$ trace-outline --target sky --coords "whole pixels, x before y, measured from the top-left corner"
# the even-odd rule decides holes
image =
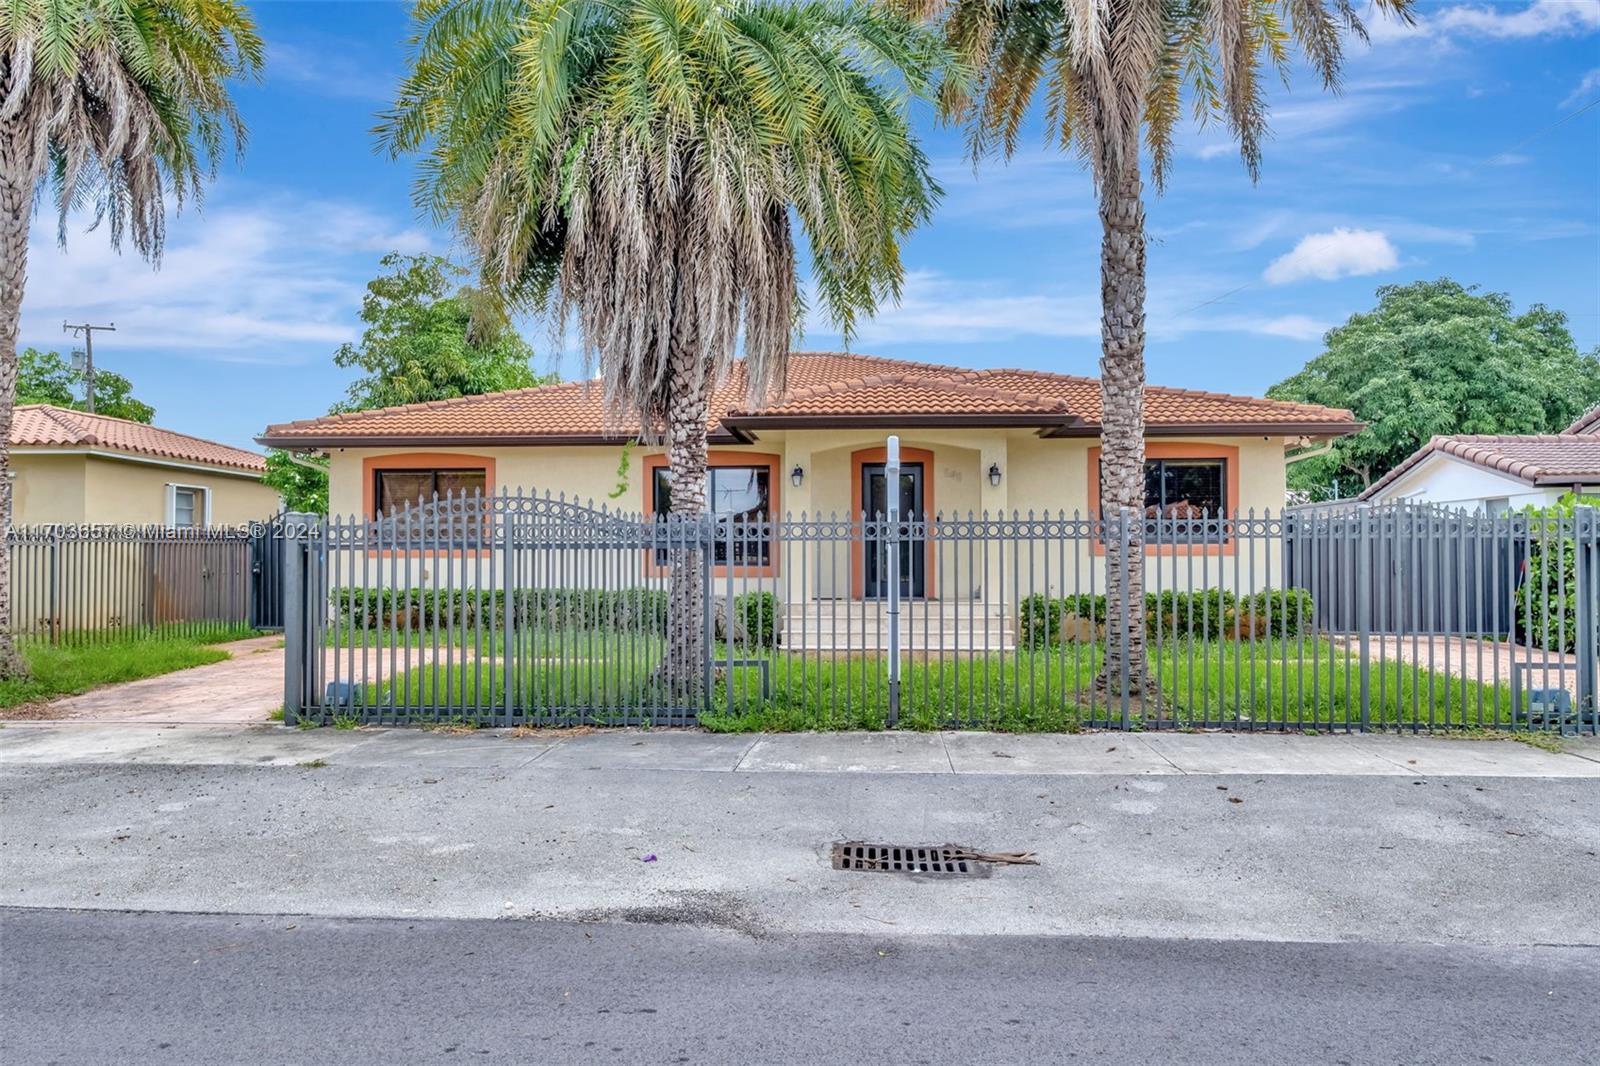
[[[1343,91],[1331,95],[1306,71],[1269,90],[1272,132],[1259,181],[1253,185],[1221,128],[1185,129],[1166,194],[1148,196],[1148,381],[1157,384],[1258,395],[1320,353],[1323,331],[1374,305],[1376,287],[1444,276],[1566,312],[1582,350],[1600,342],[1600,0],[1419,1],[1417,25],[1405,28],[1370,15],[1371,43],[1350,42]],[[129,376],[161,426],[246,447],[268,423],[320,415],[343,394],[352,373],[333,366],[333,351],[358,337],[361,293],[386,252],[461,254],[461,248],[411,204],[415,160],[380,156],[370,130],[406,67],[407,10],[398,2],[257,2],[252,5],[269,50],[263,79],[235,94],[251,133],[242,161],[224,163],[201,208],[173,217],[159,270],[110,248],[104,234],[70,218],[64,248],[48,205],[34,223],[21,343],[70,351],[62,320],[117,324],[95,340],[97,365]],[[1079,163],[1034,136],[1011,161],[966,159],[961,135],[919,108],[915,125],[946,194],[932,221],[907,241],[905,297],[861,327],[853,351],[974,367],[1020,367],[1094,375],[1099,357],[1099,229],[1090,184]],[[543,369],[584,377],[582,362],[538,324],[528,329]],[[807,321],[803,347],[840,348],[843,341],[827,320]]]

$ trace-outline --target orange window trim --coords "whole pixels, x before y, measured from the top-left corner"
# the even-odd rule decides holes
[[[769,473],[769,498],[770,518],[775,524],[781,515],[781,472],[782,456],[775,453],[744,452],[713,448],[707,452],[707,467],[766,467]],[[669,459],[665,452],[644,456],[642,465],[643,477],[643,513],[648,520],[655,517],[654,487],[657,470],[670,468]],[[778,572],[778,545],[775,536],[769,550],[769,566],[734,566],[731,572],[733,577],[776,577]],[[664,576],[671,568],[657,565],[653,551],[646,550],[645,571],[648,576]],[[714,567],[714,577],[728,577],[730,567],[725,565]]]
[[[1227,497],[1226,508],[1230,518],[1239,511],[1240,449],[1236,446],[1199,443],[1146,441],[1146,459],[1222,459],[1224,464],[1224,480]],[[1236,552],[1236,537],[1221,544],[1165,544],[1158,546],[1146,545],[1146,554],[1163,556],[1212,555],[1233,556]],[[1097,513],[1100,503],[1100,467],[1101,447],[1093,446],[1088,451],[1088,491],[1091,515]],[[1092,544],[1093,555],[1103,556],[1106,550],[1104,544],[1096,538]]]
[[[862,516],[865,504],[862,489],[865,465],[887,462],[887,449],[883,446],[851,452],[852,482],[851,492],[852,508],[852,521]],[[925,449],[901,446],[901,463],[921,463],[923,468],[923,504],[924,518],[937,513],[934,496],[935,469],[933,451]],[[851,553],[852,574],[851,578],[852,598],[864,599],[864,537],[853,538]],[[925,599],[935,599],[934,576],[936,572],[933,537],[924,537],[925,561]]]
[[[362,512],[365,519],[371,521],[376,518],[375,475],[383,470],[439,469],[468,470],[480,468],[484,470],[486,494],[497,492],[495,457],[456,453],[413,452],[370,456],[363,459],[363,495]],[[370,551],[369,555],[409,557],[431,557],[435,552],[417,549]],[[471,557],[489,554],[487,549],[466,550],[452,549],[445,553],[450,557]]]

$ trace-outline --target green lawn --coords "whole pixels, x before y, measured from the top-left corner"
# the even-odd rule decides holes
[[[242,626],[232,631],[212,632],[203,637],[159,635],[135,636],[96,635],[97,639],[58,645],[32,641],[23,642],[21,649],[32,674],[26,679],[0,680],[0,708],[11,708],[87,691],[103,685],[140,679],[226,659],[228,653],[212,645],[255,635],[255,631]]]
[[[1326,641],[1309,639],[1167,642],[1150,652],[1161,691],[1160,719],[1179,726],[1338,728],[1361,721],[1359,662]],[[1065,731],[1122,720],[1120,705],[1094,693],[1101,655],[1097,645],[1069,644],[1047,651],[905,659],[902,670],[901,725],[913,729],[968,727],[1015,731]],[[771,693],[763,697],[759,666],[718,667],[712,709],[699,723],[715,732],[884,729],[888,704],[887,665],[882,656],[804,655],[780,651],[736,651],[734,658],[766,661]],[[516,703],[554,721],[620,722],[645,717],[667,703],[655,673],[663,651],[662,639],[595,630],[564,630],[531,636],[510,659]],[[1371,665],[1369,725],[1451,728],[1509,727],[1511,714],[1510,687],[1485,685],[1394,662]],[[466,657],[400,671],[391,681],[363,686],[357,698],[369,707],[392,709],[384,717],[406,717],[409,709],[488,721],[506,699],[505,657],[498,643],[480,659]]]

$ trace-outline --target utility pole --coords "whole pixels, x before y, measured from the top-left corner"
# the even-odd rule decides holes
[[[86,406],[89,413],[95,413],[94,372],[92,338],[95,331],[116,331],[114,323],[105,325],[81,324],[71,324],[64,321],[63,326],[64,332],[69,332],[75,336],[83,336],[85,343],[85,360]]]

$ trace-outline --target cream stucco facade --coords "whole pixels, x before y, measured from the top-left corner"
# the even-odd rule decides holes
[[[13,523],[19,526],[64,523],[162,525],[172,522],[169,500],[172,486],[202,490],[207,524],[214,526],[234,526],[271,517],[281,508],[278,492],[247,471],[84,449],[13,449],[11,460],[14,479]]]
[[[991,516],[1086,517],[1096,509],[1098,438],[1046,439],[1027,429],[908,429],[898,432],[907,462],[923,462],[926,512],[949,519],[986,514]],[[623,472],[621,446],[522,446],[424,447],[411,450],[392,448],[330,448],[330,514],[371,517],[378,470],[484,467],[490,491],[545,493],[616,511],[649,513],[650,472],[665,461],[661,448],[635,447]],[[790,430],[763,432],[754,444],[712,446],[712,465],[768,464],[774,513],[794,519],[844,518],[859,508],[863,464],[881,460],[889,429]],[[927,561],[931,596],[961,598],[984,595],[984,587],[1013,582],[1023,572],[1032,591],[1058,593],[1104,586],[1100,557],[1087,538],[1075,539],[1075,553],[1063,552],[1061,543],[1038,539],[988,547],[986,558],[973,559],[964,540],[931,545]],[[1151,456],[1224,459],[1229,510],[1277,514],[1285,504],[1285,437],[1220,436],[1150,439]],[[860,564],[846,547],[796,544],[778,544],[772,567],[740,573],[746,581],[779,580],[784,598],[844,598],[861,596]],[[1191,556],[1205,555],[1208,579],[1225,587],[1237,580],[1241,589],[1264,584],[1274,567],[1264,540],[1247,549],[1235,544],[1169,550],[1152,565],[1187,566]],[[802,471],[799,486],[791,483],[794,469]],[[988,475],[992,467],[999,471],[998,485]]]

